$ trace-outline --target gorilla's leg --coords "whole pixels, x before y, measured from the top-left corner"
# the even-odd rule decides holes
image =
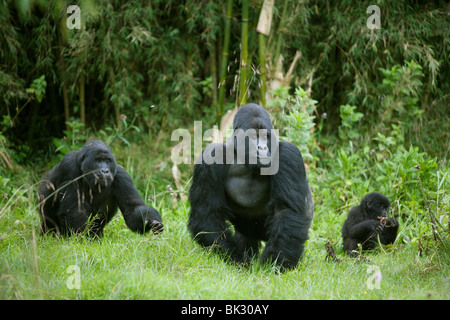
[[[266,226],[269,238],[267,242],[261,258],[261,263],[271,263],[276,262],[276,265],[280,266],[282,272],[283,270],[295,268],[304,250],[304,244],[308,237],[308,231],[310,220],[307,216],[302,216],[290,209],[283,209],[283,210],[275,212],[275,214],[267,219]]]
[[[69,235],[72,233],[81,233],[87,230],[88,224],[88,214],[83,210],[78,210],[78,208],[74,208],[69,211],[63,208],[66,207],[61,206],[58,211],[57,214],[59,225],[61,229],[61,234],[65,235]]]
[[[227,255],[231,256],[232,254],[236,254],[237,245],[225,219],[220,213],[199,212],[195,210],[191,210],[188,223],[188,228],[191,234],[196,241],[205,248],[209,248],[214,250],[221,251]]]
[[[393,218],[389,218],[387,223],[382,234],[380,234],[380,242],[385,245],[394,243],[397,236],[398,228],[399,228],[399,224],[397,220]]]
[[[237,246],[237,253],[242,253],[241,261],[237,261],[237,262],[241,262],[246,264],[251,262],[251,260],[259,255],[260,245],[260,241],[259,241],[246,237],[237,231],[236,231],[233,238]]]
[[[102,216],[96,216],[93,220],[89,222],[88,236],[102,238],[103,236],[103,230],[107,222],[107,221],[106,217]]]

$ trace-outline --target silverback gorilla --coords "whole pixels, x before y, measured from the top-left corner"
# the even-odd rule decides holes
[[[275,263],[282,271],[296,267],[304,249],[304,244],[308,237],[308,231],[313,215],[313,199],[308,183],[304,165],[300,151],[291,143],[279,142],[274,132],[270,117],[265,109],[255,104],[248,104],[241,107],[236,114],[233,123],[233,135],[227,142],[212,144],[204,149],[201,160],[194,167],[193,182],[189,192],[189,199],[191,206],[188,224],[188,228],[195,240],[203,246],[223,253],[234,262],[246,264],[259,254],[260,242],[267,241],[261,257],[261,263]],[[263,171],[269,167],[276,168],[271,171]],[[234,227],[234,234],[231,230],[230,224]]]
[[[343,225],[342,232],[344,250],[350,254],[353,250],[358,250],[358,244],[361,244],[363,250],[370,250],[375,247],[379,238],[380,243],[384,245],[393,243],[396,238],[399,225],[397,221],[393,218],[387,218],[390,203],[386,196],[380,193],[374,192],[365,196],[361,201],[360,205],[353,207],[350,211],[346,220]]]
[[[52,231],[58,234],[67,235],[74,233],[80,233],[95,237],[102,237],[104,227],[112,218],[119,207],[123,215],[127,226],[134,232],[145,233],[151,229],[155,234],[162,232],[163,228],[160,214],[153,208],[145,205],[128,174],[121,166],[117,165],[109,148],[102,141],[97,140],[86,143],[81,149],[69,153],[42,179],[38,194],[40,212],[42,220],[42,232]]]

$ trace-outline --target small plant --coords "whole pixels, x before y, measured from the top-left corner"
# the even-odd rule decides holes
[[[277,91],[278,98],[276,99],[277,103],[281,108],[281,111],[279,115],[280,121],[284,126],[284,140],[295,144],[300,150],[304,159],[309,161],[313,160],[313,157],[311,149],[313,147],[312,134],[315,124],[314,122],[315,116],[312,116],[316,108],[317,101],[310,98],[307,91],[299,87],[296,89],[293,97],[289,96],[286,87]],[[282,131],[279,135],[283,135]]]
[[[85,126],[79,119],[72,119],[72,121],[66,122],[68,129],[63,131],[65,136],[62,139],[54,138],[53,141],[56,147],[56,151],[62,154],[63,156],[71,151],[79,149],[86,141],[87,137],[84,130]]]
[[[35,96],[38,103],[41,103],[45,95],[46,87],[47,87],[47,83],[45,79],[45,75],[42,75],[42,76],[38,78],[33,80],[29,88],[26,89],[26,92],[31,94]]]
[[[354,124],[360,120],[363,116],[363,114],[359,112],[355,112],[356,106],[346,105],[340,105],[340,111],[341,125],[339,128],[339,138],[343,140],[352,140],[359,137],[358,131],[354,128]]]
[[[132,119],[131,123],[128,124],[127,120],[127,116],[125,114],[121,114],[120,117],[121,123],[117,126],[112,127],[108,126],[103,130],[99,130],[99,134],[102,140],[108,145],[112,145],[115,140],[118,139],[128,146],[131,146],[130,142],[125,138],[125,134],[131,130],[138,132],[140,132],[140,130],[134,123],[136,119],[136,114]]]

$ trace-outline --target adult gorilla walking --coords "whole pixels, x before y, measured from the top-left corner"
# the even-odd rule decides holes
[[[139,195],[130,176],[121,166],[117,165],[109,148],[102,141],[96,140],[87,143],[79,150],[71,152],[64,156],[60,163],[50,170],[42,180],[38,191],[39,207],[42,220],[42,232],[52,231],[58,234],[68,235],[72,233],[85,233],[89,236],[102,236],[104,226],[112,219],[119,207],[128,226],[133,232],[145,233],[151,230],[156,234],[162,232],[163,226],[159,212],[153,208],[146,205]]]
[[[233,136],[224,144],[213,144],[205,148],[202,154],[202,161],[194,166],[193,182],[189,192],[189,199],[191,206],[188,225],[191,234],[198,243],[205,247],[214,249],[224,253],[233,261],[240,263],[249,263],[253,257],[258,257],[261,241],[267,241],[261,257],[262,263],[275,262],[282,270],[295,268],[304,250],[304,244],[308,237],[308,231],[313,215],[313,199],[308,183],[304,165],[300,152],[296,146],[287,142],[279,142],[274,132],[270,117],[265,109],[255,104],[246,104],[238,110],[233,123]],[[229,226],[230,222],[234,229],[234,234]]]

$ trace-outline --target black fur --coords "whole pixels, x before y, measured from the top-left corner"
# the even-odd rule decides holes
[[[350,253],[354,250],[358,250],[358,244],[361,244],[363,250],[371,250],[378,244],[378,237],[382,245],[392,244],[396,238],[399,225],[397,221],[393,218],[387,218],[390,202],[383,194],[374,192],[367,195],[361,201],[360,205],[353,207],[350,211],[346,220],[343,225],[342,232],[344,250]]]
[[[139,195],[130,176],[121,166],[117,165],[109,148],[101,141],[96,140],[86,143],[81,149],[71,152],[64,156],[60,163],[50,170],[42,180],[38,193],[40,213],[42,220],[42,232],[45,233],[49,231],[64,235],[68,235],[72,233],[79,233],[101,237],[103,233],[103,229],[120,208],[128,227],[134,232],[145,233],[150,230],[159,234],[163,229],[159,212],[153,208],[146,205]]]
[[[224,253],[234,261],[240,263],[249,263],[253,257],[259,255],[260,241],[267,241],[260,262],[275,262],[282,270],[296,267],[304,249],[304,244],[308,237],[308,231],[313,215],[313,199],[309,188],[304,165],[300,152],[295,145],[285,142],[276,142],[274,151],[270,143],[275,137],[269,114],[260,105],[248,104],[240,108],[234,119],[233,129],[265,129],[269,131],[268,144],[270,154],[278,156],[279,164],[278,171],[272,175],[261,175],[260,169],[268,166],[260,163],[249,165],[246,149],[246,163],[241,165],[225,163],[226,148],[236,143],[234,138],[223,144],[216,144],[212,152],[213,157],[217,150],[223,150],[224,158],[223,164],[207,164],[203,162],[194,166],[193,182],[189,192],[189,199],[191,206],[188,227],[195,240],[203,246],[216,249]],[[260,196],[254,196],[257,204],[244,207],[234,200],[242,195],[242,201],[246,202],[254,190]],[[230,229],[229,222],[234,226],[234,233]]]

